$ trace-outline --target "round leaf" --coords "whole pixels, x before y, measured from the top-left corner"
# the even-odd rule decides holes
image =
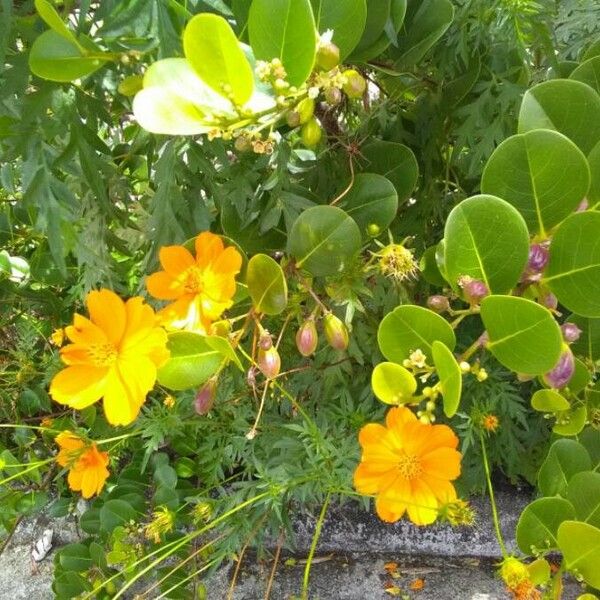
[[[571,315],[567,321],[575,324],[580,328],[581,332],[580,338],[575,342],[571,346],[573,353],[584,358],[588,359],[593,362],[600,359],[600,318],[588,318],[577,315]]]
[[[174,332],[169,335],[169,341],[168,345],[171,355],[167,363],[158,370],[158,380],[160,384],[173,390],[183,390],[198,387],[204,383],[218,370],[224,359],[222,353],[209,345],[202,335],[189,332]]]
[[[590,208],[598,209],[600,205],[600,140],[589,154],[587,158],[590,167],[591,175],[591,183],[588,195],[588,200]]]
[[[487,347],[504,366],[516,372],[535,375],[543,374],[551,370],[559,360],[562,349],[562,335],[559,327],[549,310],[532,301],[520,297],[504,296],[487,296],[481,303],[481,316],[489,336]]]
[[[420,260],[419,266],[421,274],[426,281],[431,284],[438,287],[444,287],[447,283],[440,271],[436,258],[437,246],[431,246],[425,250]]]
[[[570,478],[579,472],[591,470],[591,462],[589,454],[581,444],[573,440],[567,439],[561,439],[553,443],[538,473],[538,486],[543,496],[565,495]]]
[[[248,290],[253,302],[253,305],[257,312],[263,313],[269,315],[275,315],[280,313],[287,307],[287,283],[283,271],[278,263],[270,257],[264,254],[257,254],[250,259],[247,272],[247,282]]]
[[[536,129],[551,129],[561,132],[569,138],[587,155],[600,139],[600,96],[586,84],[576,81],[561,79],[556,79],[538,84],[526,92],[523,99],[519,115],[519,134]]]
[[[342,210],[333,206],[316,206],[301,213],[294,223],[289,235],[288,246],[289,253],[296,259],[297,266],[306,270],[316,276],[327,276],[336,274],[342,271],[350,260],[359,252],[361,244],[361,238],[360,231],[355,221]]]
[[[432,343],[439,341],[446,345],[450,350],[454,349],[456,342],[454,331],[448,322],[441,316],[425,308],[412,305],[402,305],[387,314],[381,322],[378,329],[378,341],[382,354],[389,360],[401,364],[413,351],[420,349],[430,360],[433,356]]]
[[[561,523],[566,520],[575,518],[575,509],[569,501],[562,498],[540,498],[527,505],[519,517],[516,529],[516,540],[520,550],[527,555],[534,555],[558,548],[556,538],[558,529]]]
[[[576,408],[562,413],[557,414],[557,421],[553,428],[553,432],[564,437],[578,435],[583,429],[585,425],[587,417],[587,410],[586,406],[580,406]]]
[[[576,209],[588,191],[590,183],[590,171],[586,158],[576,145],[560,133],[549,130],[536,130],[523,134],[512,136],[499,145],[490,158],[484,170],[481,187],[483,192],[501,197],[514,206],[525,219],[530,232],[544,235]]]
[[[377,365],[373,370],[371,380],[372,387],[376,397],[383,402],[387,404],[399,405],[411,401],[417,388],[417,383],[413,375],[405,368],[395,363],[385,362]]]
[[[389,227],[396,215],[398,207],[398,197],[394,186],[387,178],[376,174],[364,173],[356,176],[352,187],[343,200],[343,208],[356,222],[364,238],[370,237],[369,232],[372,225],[376,226],[378,232],[383,231]]]
[[[575,510],[575,515],[578,520],[586,522],[596,527],[600,527],[600,473],[590,471],[586,471],[577,474],[572,477],[567,487],[566,497],[572,504]]]
[[[67,545],[60,549],[57,556],[60,565],[67,571],[84,572],[91,568],[93,563],[91,556],[90,558],[88,547],[79,543],[73,543]]]
[[[49,0],[35,0],[35,8],[40,16],[50,28],[63,37],[71,42],[76,46],[83,50],[74,34],[67,26]]]
[[[316,28],[311,5],[309,0],[253,0],[249,13],[248,28],[250,42],[256,58],[261,60],[270,61],[275,58],[280,59],[287,73],[287,80],[291,85],[298,86],[305,82],[313,69],[316,52]]]
[[[600,529],[586,523],[575,521],[565,521],[560,525],[557,538],[559,548],[563,555],[567,569],[578,573],[586,583],[595,588],[600,588],[600,570],[598,566],[600,562]]]
[[[532,408],[537,411],[550,413],[553,412],[558,412],[568,410],[570,406],[569,402],[560,394],[554,390],[545,389],[541,390],[537,390],[533,395],[531,400]]]
[[[444,240],[445,245],[444,256],[445,269],[451,285],[457,290],[459,277],[468,276],[483,281],[492,293],[506,293],[512,289],[519,280],[527,262],[529,250],[529,234],[524,219],[515,208],[503,200],[490,195],[478,195],[463,201],[452,210],[446,222]]]
[[[547,284],[562,304],[575,313],[586,317],[600,317],[600,245],[598,241],[600,234],[600,213],[588,212],[572,214],[558,228],[553,238],[550,248],[550,255],[543,282]]]
[[[202,13],[193,17],[186,26],[183,37],[184,52],[189,62],[204,82],[219,94],[232,99],[235,104],[243,105],[250,99],[254,86],[254,77],[252,69],[233,31],[228,23],[223,17],[208,13]]]
[[[105,502],[100,509],[99,515],[101,528],[104,531],[111,531],[116,527],[124,524],[137,517],[136,513],[132,506],[124,500],[117,499],[113,499]]]
[[[322,34],[328,30],[334,31],[332,41],[337,45],[340,51],[340,59],[344,60],[356,46],[360,40],[366,23],[367,9],[365,0],[311,0],[317,31]]]
[[[367,60],[373,56],[370,50],[373,45],[377,43],[383,33],[390,14],[391,4],[391,0],[366,0],[366,4],[367,12],[365,25],[359,42],[352,54],[351,60]]]
[[[570,79],[584,83],[593,88],[596,92],[600,94],[600,56],[596,56],[585,61],[573,70],[569,77]]]
[[[434,341],[432,345],[432,354],[434,363],[439,377],[443,398],[443,406],[445,415],[449,418],[456,414],[460,402],[462,389],[462,373],[459,365],[452,353],[445,344],[439,341]]]
[[[577,394],[588,386],[591,380],[591,376],[589,371],[584,362],[575,357],[575,369],[574,373],[569,381],[567,386],[568,390],[571,394]]]
[[[393,142],[379,140],[366,144],[361,150],[361,154],[365,161],[364,170],[382,175],[389,179],[396,189],[398,200],[401,203],[407,200],[411,195],[416,185],[419,173],[418,163],[414,154],[407,146]]]

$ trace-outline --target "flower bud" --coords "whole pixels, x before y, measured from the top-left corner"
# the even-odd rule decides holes
[[[315,104],[314,100],[310,98],[305,98],[300,101],[296,107],[299,117],[299,124],[304,124],[308,122],[313,116],[314,112]]]
[[[489,290],[487,286],[484,282],[472,278],[468,276],[465,276],[460,278],[458,283],[463,290],[465,299],[472,305],[479,304],[482,299],[489,295]]]
[[[213,407],[216,394],[216,378],[211,378],[197,391],[194,402],[194,407],[197,414],[202,416],[208,414]]]
[[[258,344],[261,349],[266,351],[270,349],[273,345],[272,341],[272,337],[267,330],[263,330],[260,336]]]
[[[313,118],[304,124],[301,130],[301,138],[304,145],[309,148],[315,147],[320,141],[322,136],[322,130],[317,120]]]
[[[267,379],[273,379],[279,374],[281,367],[281,359],[277,350],[273,345],[267,350],[259,349],[257,363],[259,368]]]
[[[563,352],[558,362],[554,368],[543,376],[544,383],[552,388],[562,388],[566,386],[574,374],[575,366],[574,357],[570,349],[567,347]]]
[[[350,69],[343,72],[345,80],[343,87],[343,89],[347,96],[351,98],[358,98],[362,97],[367,87],[366,81],[355,69]]]
[[[427,300],[427,304],[428,308],[435,312],[440,314],[446,312],[450,307],[449,301],[447,297],[442,295],[432,295]]]
[[[563,336],[564,341],[568,343],[572,343],[577,341],[580,337],[582,331],[576,324],[567,322],[562,325],[561,329]]]
[[[311,355],[315,352],[318,342],[318,336],[316,326],[313,318],[309,318],[301,325],[296,334],[296,344],[299,351],[305,358]]]
[[[289,127],[294,128],[300,125],[300,115],[298,111],[294,110],[293,111],[289,111],[286,115],[286,121]]]
[[[338,47],[331,42],[323,43],[319,45],[316,56],[316,66],[322,70],[329,71],[335,68],[339,64],[340,58],[340,51]]]
[[[558,306],[558,300],[556,296],[552,293],[548,293],[540,299],[543,306],[551,310],[556,310]]]
[[[340,103],[342,99],[342,94],[339,88],[335,87],[330,87],[324,92],[324,96],[327,103],[332,106],[336,105]]]
[[[252,144],[248,137],[244,135],[239,135],[235,140],[234,145],[235,149],[239,152],[249,152],[252,148]]]
[[[543,244],[534,244],[530,246],[527,268],[527,270],[532,273],[541,273],[547,264],[549,259],[549,251],[547,245]]]
[[[347,349],[349,342],[349,336],[348,331],[344,323],[337,317],[331,313],[327,313],[324,317],[324,329],[326,338],[331,347],[337,350],[343,350]]]

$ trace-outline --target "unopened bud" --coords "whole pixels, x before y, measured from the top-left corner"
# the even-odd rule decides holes
[[[347,96],[351,98],[358,98],[362,97],[366,89],[366,80],[354,69],[343,71],[343,74],[345,81],[343,89]]]
[[[489,290],[487,286],[484,282],[472,278],[468,276],[464,276],[459,279],[459,285],[463,290],[465,298],[471,305],[479,304],[483,298],[489,295]]]
[[[332,106],[336,105],[340,103],[342,99],[342,93],[340,89],[336,87],[330,87],[324,92],[324,96],[327,103]]]
[[[320,141],[322,136],[322,130],[317,120],[313,118],[304,124],[301,130],[301,138],[304,145],[309,148],[315,147]]]
[[[292,110],[294,111],[289,111],[286,116],[286,120],[289,127],[294,128],[300,125],[300,115],[298,111],[296,110]]]
[[[337,350],[343,350],[347,349],[349,342],[349,336],[348,331],[344,323],[332,313],[327,313],[324,317],[324,329],[326,338],[331,347]]]
[[[314,320],[313,318],[309,318],[301,325],[296,334],[296,344],[299,351],[303,356],[307,357],[311,355],[315,352],[318,342],[318,335]]]
[[[440,314],[446,312],[450,307],[449,301],[447,297],[442,295],[432,295],[427,300],[427,304],[428,308],[435,312]]]
[[[262,373],[264,374],[267,379],[273,379],[280,373],[281,365],[281,358],[276,348],[273,346],[267,350],[259,349],[258,354],[257,364]]]
[[[216,394],[216,378],[212,378],[198,390],[195,397],[194,406],[196,413],[201,416],[209,413],[213,406]]]
[[[299,117],[299,124],[305,124],[313,117],[314,113],[315,103],[313,99],[309,98],[305,98],[300,101],[296,107],[297,112]]]
[[[554,368],[543,376],[543,380],[549,387],[558,389],[566,386],[574,374],[575,368],[574,356],[569,348],[566,348],[563,352],[558,362]]]
[[[235,140],[234,145],[235,149],[239,152],[249,152],[252,148],[252,144],[250,140],[245,135],[239,135]]]
[[[562,325],[561,329],[564,341],[568,343],[572,343],[577,341],[580,338],[582,331],[576,324],[567,322]]]
[[[339,64],[340,58],[340,50],[335,44],[328,42],[319,45],[316,56],[316,66],[325,71],[329,71],[335,68]]]
[[[547,245],[543,244],[534,244],[530,247],[527,268],[529,272],[538,274],[543,271],[547,264],[549,259],[549,251]]]
[[[264,330],[261,334],[259,340],[258,345],[259,343],[259,348],[263,350],[269,350],[272,346],[273,345],[272,338],[268,331]]]
[[[556,310],[558,306],[558,301],[557,297],[553,294],[549,293],[547,294],[541,298],[541,303],[547,308],[551,310]]]

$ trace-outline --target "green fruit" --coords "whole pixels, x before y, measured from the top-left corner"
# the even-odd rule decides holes
[[[314,112],[315,104],[314,100],[311,98],[304,98],[296,107],[296,111],[298,114],[298,123],[303,124],[307,123],[313,116]]]
[[[301,130],[301,138],[304,145],[309,148],[315,147],[320,141],[322,137],[322,129],[317,120],[313,118],[311,120],[304,124]]]
[[[355,69],[350,69],[343,72],[343,75],[346,80],[343,86],[343,89],[347,96],[351,98],[358,98],[362,97],[366,89],[366,81]]]
[[[334,44],[330,42],[320,46],[316,55],[316,66],[325,71],[329,71],[335,68],[339,64],[340,58],[340,49]]]

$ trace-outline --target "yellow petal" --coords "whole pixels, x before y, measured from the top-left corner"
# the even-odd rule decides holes
[[[82,409],[92,404],[100,399],[104,392],[108,368],[102,368],[84,365],[75,365],[68,367],[57,374],[53,379],[50,385],[50,395],[57,402],[71,407],[77,409]]]
[[[80,491],[82,487],[82,480],[83,472],[79,470],[71,469],[69,472],[67,480],[69,485],[70,489],[74,491]]]
[[[435,495],[425,482],[419,479],[415,479],[411,481],[412,495],[410,500],[407,504],[407,508],[409,517],[412,522],[417,525],[427,525],[433,523],[436,519],[438,515],[438,502]]]
[[[394,501],[384,497],[378,496],[375,503],[376,511],[379,517],[384,521],[389,523],[393,523],[399,520],[403,516],[406,511],[406,505],[401,502]]]
[[[73,325],[65,327],[65,333],[69,340],[77,344],[86,345],[99,344],[103,344],[108,341],[106,333],[84,316],[75,313]]]
[[[125,305],[122,299],[112,291],[105,289],[97,291],[93,291],[88,294],[86,301],[91,320],[96,325],[106,334],[109,342],[116,346],[118,345],[123,335],[125,329],[126,319]]]

